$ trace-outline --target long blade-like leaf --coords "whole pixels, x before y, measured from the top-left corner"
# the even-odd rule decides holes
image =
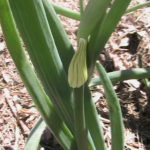
[[[81,38],[88,39],[88,37],[96,26],[98,22],[102,19],[103,15],[106,13],[107,7],[108,7],[110,2],[112,1],[110,0],[89,0],[89,1],[82,16],[81,17],[81,21],[79,26],[78,37],[78,41]]]
[[[43,119],[41,117],[36,124],[31,131],[31,132],[28,138],[25,148],[25,150],[31,150],[32,147],[32,150],[37,150],[38,149],[41,137],[41,136],[43,132],[46,127],[46,125]]]
[[[108,73],[108,76],[113,84],[114,83],[121,81],[132,79],[140,79],[149,78],[150,76],[150,68],[133,68],[131,69],[119,71],[116,71]],[[89,84],[89,87],[94,87],[92,86],[100,85],[102,82],[100,78],[101,77],[94,77],[96,78],[92,78]]]
[[[67,8],[61,6],[54,3],[53,2],[53,6],[56,12],[57,13],[64,16],[77,20],[80,20],[81,16],[80,13]],[[138,10],[136,9],[140,9],[147,6],[150,6],[150,1],[146,1],[148,2],[144,2],[132,7],[127,9],[125,12],[125,13],[129,13]]]
[[[146,1],[146,2],[141,3],[137,5],[126,10],[126,13],[128,13],[138,10],[136,9],[141,9],[141,8],[146,6],[150,6],[150,1]]]
[[[48,0],[43,0],[43,3],[45,10],[49,25],[50,25],[51,31],[53,35],[54,40],[59,53],[61,59],[65,70],[66,72],[67,74],[68,72],[68,67],[74,52],[73,48],[64,29],[64,28],[61,23],[60,20],[57,15],[52,5],[52,2]]]
[[[4,35],[8,49],[13,59],[22,79],[28,91],[32,97],[34,102],[47,124],[59,142],[63,147],[64,149],[68,150],[73,149],[71,150],[76,150],[76,146],[73,137],[67,128],[57,114],[50,100],[45,93],[37,77],[32,68],[30,63],[27,58],[21,45],[21,43],[19,37],[10,9],[9,5],[8,0],[1,0],[0,3],[0,21]]]
[[[73,131],[72,107],[71,102],[71,90],[68,85],[67,77],[62,63],[60,58],[50,29],[49,26],[43,4],[41,0],[28,0],[24,1],[16,0],[10,0],[11,7],[18,27],[26,46],[36,71],[43,85],[48,96],[50,97],[54,104],[57,111],[68,126]],[[28,9],[29,11],[31,13],[28,13]]]
[[[88,62],[90,70],[90,73],[92,73],[95,65],[95,62],[100,53],[103,49],[110,36],[118,23],[121,17],[125,12],[131,0],[115,0],[112,6],[109,11],[105,16],[102,22],[100,24],[99,23],[95,29],[94,34],[91,36],[89,45],[88,50]]]
[[[85,93],[84,98],[85,98],[84,102],[85,108],[85,118],[87,126],[88,129],[94,143],[96,148],[96,150],[98,149],[99,150],[106,150],[103,134],[100,121],[97,113],[96,110],[94,102],[92,99],[89,89],[88,89],[86,85],[85,88]]]
[[[101,64],[97,63],[96,65],[99,73],[99,75],[101,78],[102,83],[105,91],[105,94],[109,108],[109,114],[111,122],[111,126],[112,144],[112,150],[124,150],[124,128],[122,115],[121,108],[119,102],[119,101],[115,92],[113,88],[113,86],[105,70]]]
[[[76,20],[80,20],[80,13],[70,10],[72,9],[65,8],[61,6],[54,3],[53,2],[53,6],[56,12],[57,13],[62,15]]]

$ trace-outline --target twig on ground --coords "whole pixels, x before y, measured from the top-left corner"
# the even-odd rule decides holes
[[[16,109],[12,100],[9,92],[8,89],[4,88],[6,89],[3,89],[3,90],[5,97],[6,102],[10,108],[11,111],[18,124],[23,132],[24,135],[28,135],[30,132],[29,128],[27,127],[23,121],[19,119]]]

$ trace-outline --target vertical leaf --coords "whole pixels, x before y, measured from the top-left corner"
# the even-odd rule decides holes
[[[56,45],[55,45],[53,37],[47,20],[46,15],[43,4],[41,0],[28,0],[24,1],[16,0],[10,0],[10,2],[13,14],[15,18],[16,23],[18,27],[24,42],[26,46],[36,71],[41,81],[48,96],[50,97],[54,104],[57,111],[68,126],[73,132],[73,123],[72,114],[73,116],[71,101],[71,90],[68,85],[67,77],[62,63],[58,53]],[[30,13],[27,12],[29,11]]]
[[[32,150],[37,150],[38,149],[41,137],[41,136],[43,132],[46,127],[46,125],[43,119],[41,117],[36,124],[31,131],[31,132],[28,138],[25,148],[25,150],[30,150],[32,146]]]
[[[13,18],[9,5],[8,0],[1,0],[0,3],[0,21],[4,35],[8,49],[13,59],[21,77],[28,91],[32,97],[35,104],[48,126],[51,130],[57,139],[59,143],[63,146],[64,149],[68,150],[73,149],[71,150],[76,150],[76,145],[74,139],[74,138],[66,126],[59,117],[57,113],[54,108],[54,107],[49,98],[45,93],[35,73],[32,68],[30,63],[27,58],[27,57],[24,52],[24,50],[21,44],[19,37]]]
[[[85,87],[85,91],[84,95],[85,101],[84,99],[85,111],[85,116],[86,124],[93,141],[96,148],[96,150],[98,149],[99,150],[106,150],[105,143],[103,135],[103,132],[101,127],[101,123],[98,116],[95,106],[95,105],[92,99],[89,89],[88,89],[86,85]]]
[[[106,11],[108,6],[111,1],[112,0],[89,0],[89,1],[82,16],[81,17],[80,25],[79,26],[78,39],[82,38],[87,39],[88,39],[88,37],[92,32],[96,26],[97,24],[98,23],[99,23]]]
[[[66,73],[68,72],[68,67],[70,66],[68,66],[74,53],[73,47],[72,46],[64,29],[64,28],[61,23],[54,9],[53,10],[52,2],[48,0],[43,0],[43,3],[45,10],[48,22],[51,29],[52,34],[58,51]]]
[[[131,0],[115,0],[112,5],[110,9],[103,19],[101,23],[98,23],[94,31],[93,30],[94,34],[93,33],[91,37],[90,40],[88,47],[88,53],[87,51],[88,57],[88,62],[90,70],[90,73],[92,73],[95,65],[95,62],[100,53],[103,49],[110,36],[118,23],[121,17],[125,12]]]
[[[99,75],[101,78],[102,84],[104,88],[105,92],[105,94],[109,108],[109,114],[111,122],[111,126],[112,144],[112,150],[124,150],[124,128],[122,114],[118,98],[113,88],[113,86],[105,70],[101,64],[97,62],[96,64],[97,70],[98,68]]]
[[[83,86],[79,88],[75,88],[74,91],[74,115],[75,131],[75,135],[78,147],[78,150],[88,150],[88,146],[87,131],[85,122],[85,118],[84,103],[84,88]]]

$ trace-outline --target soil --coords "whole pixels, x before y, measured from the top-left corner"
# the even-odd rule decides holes
[[[25,145],[26,140],[32,128],[40,116],[36,109],[21,80],[6,47],[3,35],[0,28],[0,150],[23,150]],[[100,54],[99,58],[108,72],[116,70],[122,70],[131,68],[146,67],[150,67],[150,7],[145,7],[134,12],[124,15],[113,33],[106,46],[104,51]],[[123,114],[125,126],[125,150],[150,150],[150,89],[144,85],[143,80],[134,80],[134,79],[113,84],[119,98]],[[110,124],[107,105],[102,86],[97,86],[91,89],[97,110],[101,117],[105,140],[109,150],[111,145]],[[74,47],[76,48],[76,34],[79,22],[65,17],[60,16],[60,17],[65,28]],[[56,141],[52,134],[46,128],[41,140],[41,145],[47,150],[63,150]],[[79,11],[77,2],[70,0],[55,0],[56,3],[76,11]],[[133,6],[139,3],[145,2],[145,0],[135,0],[130,4]],[[94,76],[96,76],[95,72]]]

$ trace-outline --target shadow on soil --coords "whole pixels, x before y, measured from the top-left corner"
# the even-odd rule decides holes
[[[126,99],[123,98],[123,94],[121,97],[121,95],[119,96],[121,99],[121,108],[122,108],[125,126],[125,127],[129,129],[133,132],[138,135],[139,139],[137,139],[137,143],[139,141],[143,143],[145,147],[144,146],[145,150],[150,150],[150,89],[145,90],[143,87],[140,87],[140,89],[138,89],[135,91],[134,91],[131,93],[128,92],[129,96],[127,99],[127,101],[126,103]],[[141,91],[147,94],[145,95],[147,96],[143,97]],[[123,92],[123,88],[122,90],[121,94]],[[136,142],[136,139],[135,140]]]

